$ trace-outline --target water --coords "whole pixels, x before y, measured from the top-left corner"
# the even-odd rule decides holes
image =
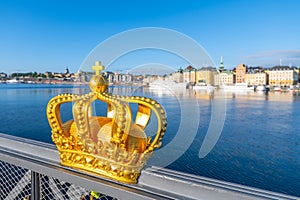
[[[162,104],[168,114],[168,127],[163,141],[165,146],[156,152],[148,163],[158,165],[172,169],[199,175],[292,195],[300,196],[300,123],[300,95],[289,93],[236,93],[225,93],[216,92],[212,95],[202,92],[185,91],[174,95],[167,94],[163,91],[154,91],[147,88],[125,87],[113,87],[108,90],[113,93],[142,95],[152,97]],[[45,109],[49,100],[58,94],[65,93],[88,93],[88,88],[84,86],[62,85],[15,85],[1,84],[0,89],[0,132],[51,143],[51,131],[47,121]],[[204,158],[199,158],[199,151],[207,134],[212,115],[215,110],[220,111],[214,116],[222,116],[222,108],[217,110],[214,103],[218,100],[222,102],[226,112],[224,124],[220,136],[211,152]],[[72,119],[71,104],[62,106],[63,120]],[[104,114],[105,110],[96,108],[97,114]],[[155,126],[154,119],[147,130],[151,130]],[[214,119],[223,119],[219,117]]]

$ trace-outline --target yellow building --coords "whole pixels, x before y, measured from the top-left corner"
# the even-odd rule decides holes
[[[269,70],[269,84],[272,86],[290,86],[296,84],[298,81],[298,74],[295,68],[287,66],[275,66]]]
[[[189,66],[184,70],[183,71],[183,80],[185,83],[189,83],[194,84],[196,81],[196,69],[194,67],[190,66]]]
[[[257,85],[255,86],[262,85],[267,85],[267,79],[268,75],[267,74],[263,69],[262,67],[250,67],[246,69],[248,70],[247,71],[245,77],[245,82],[249,85]]]
[[[220,83],[226,85],[232,85],[234,81],[233,82],[233,77],[234,77],[232,73],[229,71],[222,71],[224,72],[220,73]]]
[[[245,82],[249,85],[255,85],[255,73],[246,73],[245,78]]]
[[[259,72],[261,73],[257,73],[255,77],[255,81],[256,85],[267,85],[268,83],[268,75],[264,72]]]
[[[267,74],[263,72],[259,73],[247,73],[246,76],[246,83],[249,85],[266,85],[267,83]]]
[[[179,83],[185,82],[183,80],[183,72],[182,71],[178,71],[172,74],[172,80]]]
[[[219,69],[214,75],[214,85],[218,86],[219,85],[232,85],[234,82],[234,76],[232,72],[225,69],[223,62],[223,57],[221,56],[220,60],[220,64]]]
[[[214,78],[214,76],[217,72],[215,68],[211,67],[204,67],[196,71],[196,83],[205,83],[211,85],[215,85]]]
[[[195,84],[196,82],[196,71],[197,71],[195,68],[191,70],[190,73],[190,83]]]
[[[184,70],[183,73],[183,79],[185,83],[189,83],[190,77],[190,72],[186,70]]]

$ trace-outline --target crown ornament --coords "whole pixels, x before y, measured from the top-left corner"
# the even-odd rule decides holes
[[[165,112],[159,103],[149,98],[137,96],[124,96],[108,94],[106,91],[108,87],[108,81],[100,74],[104,68],[99,61],[92,68],[96,73],[90,80],[89,85],[91,92],[85,95],[69,94],[62,94],[53,98],[48,102],[47,109],[47,116],[49,124],[52,129],[52,140],[56,145],[59,152],[62,165],[80,169],[126,183],[136,183],[143,167],[155,149],[162,145],[162,138],[166,130],[167,121]],[[65,103],[69,103],[72,102],[73,119],[63,123],[60,114],[60,106]],[[98,100],[107,103],[107,116],[95,116],[92,111],[92,103]],[[148,137],[144,131],[151,117],[151,113],[155,113],[157,120],[157,129],[156,134],[152,137]],[[136,116],[132,118],[132,112],[129,103],[138,105]]]

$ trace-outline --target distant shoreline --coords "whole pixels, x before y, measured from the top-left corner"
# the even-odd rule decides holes
[[[0,84],[14,85],[19,84],[24,84],[28,85],[33,84],[31,85],[40,84],[57,85],[88,85],[89,83],[90,82],[85,82],[61,81],[50,81],[52,82],[47,81],[29,82],[24,81],[14,82],[1,82],[0,80]],[[116,84],[109,84],[109,86],[143,86],[146,84],[142,83],[120,83]]]

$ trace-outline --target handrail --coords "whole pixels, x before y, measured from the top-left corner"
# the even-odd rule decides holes
[[[280,199],[295,200],[300,198],[291,196],[250,187],[240,185],[203,177],[193,175],[171,170],[150,166],[142,171],[138,184],[133,184],[129,185],[103,178],[96,175],[89,174],[85,172],[60,165],[59,155],[54,145],[0,133],[0,160],[20,167],[28,169],[36,173],[42,174],[73,184],[80,186],[88,190],[92,190],[101,192],[118,199],[196,199],[231,199],[229,200],[245,199],[249,200],[253,199]]]

